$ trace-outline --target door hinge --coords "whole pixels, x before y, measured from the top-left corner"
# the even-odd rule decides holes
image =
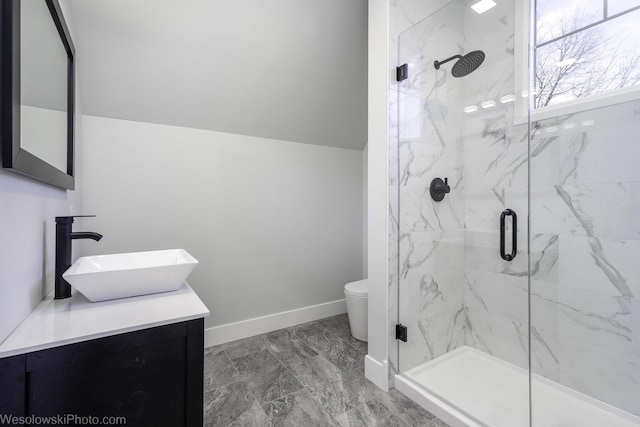
[[[407,342],[407,327],[397,323],[396,328],[396,339],[405,342]]]
[[[400,82],[408,78],[408,64],[404,63],[406,64],[401,65],[396,68],[396,77],[398,82]]]

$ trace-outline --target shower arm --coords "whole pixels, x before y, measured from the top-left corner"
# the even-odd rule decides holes
[[[434,61],[434,65],[435,69],[439,69],[441,65],[445,64],[446,63],[455,59],[461,59],[462,57],[462,55],[455,55],[442,61]]]

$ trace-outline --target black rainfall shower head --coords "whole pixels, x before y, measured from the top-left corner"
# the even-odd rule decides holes
[[[437,70],[442,65],[454,59],[459,59],[452,67],[452,75],[457,78],[466,76],[477,69],[483,62],[485,58],[484,52],[480,50],[476,50],[468,53],[464,56],[460,55],[456,55],[442,61],[435,61],[434,66]]]

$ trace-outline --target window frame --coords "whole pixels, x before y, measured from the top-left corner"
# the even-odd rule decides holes
[[[534,121],[547,119],[627,102],[640,99],[640,84],[593,95],[539,108],[533,108],[533,102],[528,98],[523,98],[515,104],[514,124],[522,124],[529,120]],[[517,95],[534,88],[535,56],[534,34],[535,12],[535,0],[515,0],[515,43],[514,56],[515,74],[514,88]]]

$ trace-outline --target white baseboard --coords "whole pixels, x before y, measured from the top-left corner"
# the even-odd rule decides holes
[[[312,321],[335,315],[346,313],[346,301],[343,299],[326,303],[301,308],[246,320],[218,326],[207,328],[204,333],[205,347],[209,347],[237,340]]]
[[[386,360],[380,362],[368,355],[365,358],[365,377],[368,379],[381,389],[385,391],[389,391],[389,386],[388,361]]]

